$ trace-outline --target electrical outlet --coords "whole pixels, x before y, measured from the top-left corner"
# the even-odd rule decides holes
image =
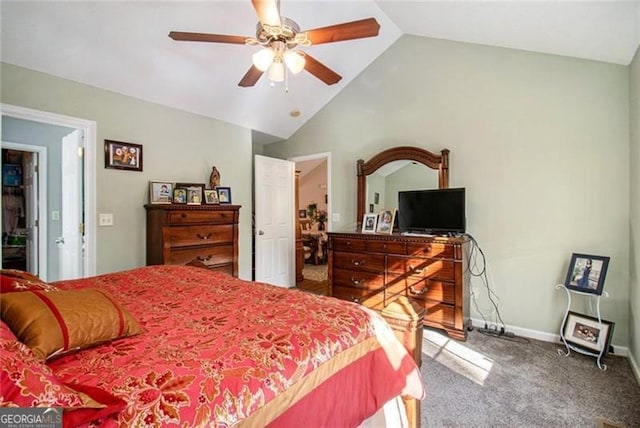
[[[112,213],[100,213],[99,216],[99,226],[113,226],[114,222],[113,215]]]

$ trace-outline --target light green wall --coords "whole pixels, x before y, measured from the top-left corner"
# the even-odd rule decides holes
[[[5,103],[95,121],[97,125],[97,213],[114,213],[114,226],[97,228],[97,272],[102,273],[116,271],[145,265],[146,221],[144,205],[148,200],[148,182],[152,180],[207,183],[212,164],[220,170],[223,185],[232,187],[233,202],[243,206],[240,212],[240,277],[251,278],[251,161],[252,147],[250,130],[216,120],[146,102],[119,94],[3,63],[1,71],[2,84],[1,101]],[[143,172],[122,171],[104,168],[103,144],[105,139],[143,144]]]
[[[564,294],[553,286],[564,281],[572,251],[611,256],[605,288],[612,296],[601,304],[604,317],[616,322],[614,344],[628,345],[629,279],[629,83],[627,67],[577,59],[404,35],[351,83],[288,141],[265,146],[265,154],[282,158],[332,151],[332,210],[341,214],[343,222],[333,224],[334,231],[355,224],[356,162],[392,146],[413,145],[439,153],[442,148],[450,148],[450,187],[466,187],[468,231],[478,240],[487,258],[490,281],[500,300],[500,312],[506,324],[557,335],[566,303]],[[491,309],[481,282],[473,281],[480,308],[488,313]],[[586,301],[574,299],[574,311],[587,312]],[[481,318],[474,308],[472,317]]]
[[[398,192],[409,190],[416,190],[433,189],[438,188],[438,175],[436,171],[426,168],[421,164],[411,162],[390,174],[385,179],[385,207],[392,208],[398,208]]]
[[[637,364],[640,364],[640,243],[640,50],[639,48],[631,65],[629,74],[630,88],[630,144],[631,148],[630,165],[631,170],[630,189],[631,218],[630,222],[631,230],[630,237],[631,255],[630,260],[631,264],[630,275],[630,314],[629,318],[630,340],[630,350]]]
[[[47,147],[47,212],[58,211],[64,216],[62,209],[62,138],[74,131],[70,128],[3,116],[2,121],[2,141],[38,146]],[[55,240],[62,235],[62,220],[52,220],[49,213],[47,224],[48,245],[47,250],[47,274],[46,279],[50,281],[59,279],[59,261],[58,248]]]

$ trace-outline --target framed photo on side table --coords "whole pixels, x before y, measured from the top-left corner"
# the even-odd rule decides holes
[[[221,204],[230,204],[232,203],[231,194],[231,188],[229,187],[222,187],[218,186],[216,189],[218,193],[218,197],[220,205]]]
[[[376,233],[390,234],[392,233],[396,211],[396,209],[385,209],[380,212],[376,229]]]
[[[608,257],[575,253],[573,253],[565,281],[566,288],[571,290],[598,295],[602,294],[606,272],[610,258]]]
[[[366,213],[363,218],[362,227],[362,233],[375,233],[376,231],[376,227],[378,218],[377,214],[374,214]]]
[[[149,193],[150,197],[150,204],[171,204],[173,199],[173,183],[164,181],[150,181],[150,189]]]
[[[124,142],[105,140],[105,168],[138,171],[143,171],[142,145]]]
[[[604,357],[607,353],[609,348],[614,326],[613,322],[602,320],[600,324],[597,318],[569,311],[567,315],[567,319],[563,327],[563,336],[567,342],[582,349],[600,354]]]

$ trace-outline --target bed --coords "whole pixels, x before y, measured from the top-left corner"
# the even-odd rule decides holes
[[[381,317],[373,311],[345,301],[243,280],[195,266],[149,266],[128,271],[50,284],[48,290],[35,290],[27,284],[25,291],[0,294],[2,317],[2,406],[38,406],[59,405],[65,408],[65,425],[142,426],[357,427],[398,396],[421,400],[425,392],[417,365]],[[44,324],[63,325],[35,344],[24,324],[34,325],[32,312],[45,312],[52,318]],[[101,316],[114,331],[87,344],[87,335],[100,330]],[[100,316],[99,304],[109,308],[110,315]],[[55,335],[64,345],[46,343]],[[41,308],[21,313],[21,305]],[[85,294],[91,296],[85,308],[80,302]],[[37,380],[55,383],[39,387]],[[13,386],[13,395],[6,392]]]

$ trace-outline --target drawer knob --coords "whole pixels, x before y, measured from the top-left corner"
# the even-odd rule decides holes
[[[187,216],[187,214],[185,213],[181,213],[180,217],[182,218],[186,218]]]
[[[410,292],[414,295],[421,295],[423,294],[427,291],[427,287],[423,287],[422,289],[418,290],[417,290],[412,286],[409,287]]]
[[[206,240],[210,239],[212,236],[212,231],[205,236],[198,233],[196,235],[199,239]]]
[[[350,300],[355,303],[360,303],[360,299],[357,297],[353,296],[352,295]]]
[[[209,255],[205,257],[198,256],[195,258],[199,261],[204,262],[208,261],[212,259],[212,255]]]
[[[425,268],[414,268],[410,266],[410,269],[412,273],[422,274],[425,270]]]
[[[355,266],[360,266],[364,265],[366,261],[364,260],[357,260],[351,259],[351,263]]]
[[[365,280],[364,279],[356,280],[353,276],[349,279],[351,279],[351,281],[354,285],[358,285],[362,284]]]

